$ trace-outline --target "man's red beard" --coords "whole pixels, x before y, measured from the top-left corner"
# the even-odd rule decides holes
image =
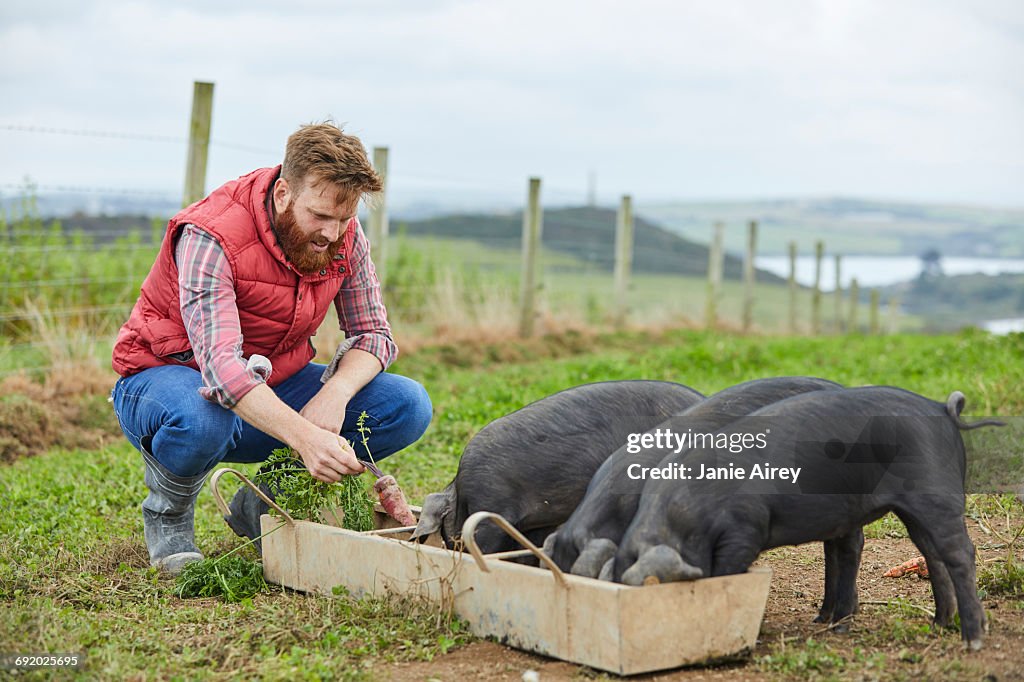
[[[278,214],[274,222],[275,231],[280,245],[286,257],[296,270],[303,274],[314,274],[327,267],[331,262],[341,247],[344,240],[344,230],[335,242],[329,244],[327,249],[321,253],[314,252],[311,247],[313,240],[303,234],[297,223],[294,214],[294,202],[292,202],[284,212]]]

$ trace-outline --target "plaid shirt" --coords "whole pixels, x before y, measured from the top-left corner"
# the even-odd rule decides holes
[[[205,398],[230,409],[250,390],[265,379],[247,367],[242,354],[242,336],[236,302],[233,274],[225,252],[212,236],[193,225],[184,225],[176,247],[175,256],[179,274],[179,291],[182,315],[196,360],[202,374],[204,385],[199,392]],[[368,241],[358,222],[348,265],[350,269],[334,301],[341,329],[347,333],[346,345],[374,354],[385,370],[395,360],[398,351],[393,339],[374,266],[370,257]]]

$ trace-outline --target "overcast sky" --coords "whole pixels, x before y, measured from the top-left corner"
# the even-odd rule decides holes
[[[150,190],[173,197],[181,194],[193,80],[216,83],[208,188],[260,166],[278,163],[286,136],[301,123],[333,116],[370,146],[391,148],[391,198],[395,201],[521,199],[530,175],[543,177],[543,197],[551,203],[583,202],[592,170],[602,202],[630,192],[640,201],[823,196],[827,195],[1024,206],[1024,3],[1019,0],[833,0],[608,2],[579,0],[267,2],[36,1],[0,4],[0,192],[9,196],[26,175],[40,185]],[[13,129],[22,126],[166,136],[171,141],[72,136]]]

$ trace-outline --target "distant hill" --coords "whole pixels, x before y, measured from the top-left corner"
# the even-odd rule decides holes
[[[597,207],[577,207],[547,210],[543,214],[542,243],[545,248],[573,256],[608,271],[613,270],[616,210]],[[634,272],[681,274],[706,277],[709,254],[708,247],[680,236],[638,216],[634,222]],[[395,221],[392,226],[392,233],[404,229],[408,235],[472,239],[492,247],[515,248],[520,244],[522,229],[522,213],[502,214],[464,214],[412,221]],[[742,259],[727,253],[725,260],[724,278],[739,280],[742,276]],[[785,279],[763,270],[757,270],[757,282],[782,283]]]
[[[922,317],[929,329],[939,330],[956,329],[968,324],[979,324],[987,320],[1024,317],[1024,273],[1004,273],[997,275],[973,274],[949,276],[941,275],[923,275],[913,280],[882,288],[881,293],[884,299],[895,297],[900,301],[902,309],[908,313]]]
[[[98,192],[83,193],[52,191],[32,193],[30,201],[39,215],[46,219],[61,218],[75,214],[98,216],[113,216],[129,214],[140,215],[157,215],[170,216],[181,208],[181,199],[147,192],[141,192],[137,194],[122,194]],[[0,191],[0,210],[6,211],[10,215],[17,215],[24,212],[26,201],[25,188],[12,191]]]
[[[745,225],[750,219],[759,221],[759,254],[780,255],[786,253],[788,241],[795,240],[801,253],[811,254],[815,240],[823,239],[828,253],[867,255],[917,255],[934,248],[944,255],[991,257],[1024,257],[1024,209],[1006,209],[837,198],[737,202],[700,202],[641,205],[637,212],[688,238],[707,242],[715,220],[726,222],[726,248],[738,252],[745,240]]]
[[[943,255],[987,257],[1024,257],[1024,208],[1001,208],[888,201],[839,197],[748,201],[669,202],[636,205],[637,216],[700,245],[709,243],[713,222],[722,220],[726,225],[726,249],[737,256],[745,248],[746,224],[751,219],[759,221],[758,255],[785,255],[789,241],[797,241],[799,253],[810,254],[817,239],[824,240],[827,253],[851,255],[918,255],[933,248]],[[39,214],[45,217],[63,217],[72,214],[118,216],[127,214],[169,216],[181,207],[178,199],[144,194],[137,195],[93,194],[85,196],[41,191],[36,199]],[[404,218],[414,223],[432,216],[458,214],[473,218],[493,213],[517,223],[518,215],[507,211],[508,199],[433,196],[429,201],[409,196],[390,196],[389,201],[393,224]],[[16,215],[23,200],[18,192],[0,192],[0,203],[9,215]],[[610,215],[610,209],[569,209],[573,211],[596,211]],[[559,210],[549,210],[546,214],[556,216]],[[518,237],[518,230],[508,233]]]

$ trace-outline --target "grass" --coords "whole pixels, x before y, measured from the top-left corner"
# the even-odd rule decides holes
[[[865,538],[879,539],[880,538],[901,538],[908,537],[908,532],[902,522],[893,513],[889,513],[881,518],[865,527],[864,530]]]
[[[98,679],[131,677],[221,679],[230,677],[388,679],[387,665],[398,660],[431,660],[469,640],[464,625],[422,604],[380,599],[355,599],[341,591],[335,598],[302,595],[275,588],[232,605],[217,599],[180,600],[173,595],[173,581],[147,568],[138,503],[145,497],[140,456],[125,442],[116,440],[101,448],[50,450],[0,466],[0,604],[0,643],[9,651],[83,651],[89,656],[85,675]],[[816,374],[850,385],[893,384],[942,400],[955,388],[968,395],[967,415],[1019,414],[1024,406],[1024,336],[994,337],[974,332],[935,337],[914,336],[821,338],[748,337],[687,331],[631,332],[593,336],[574,334],[513,343],[437,346],[404,355],[393,370],[424,382],[434,401],[435,417],[423,440],[381,465],[398,478],[412,503],[445,486],[454,474],[463,444],[489,421],[559,389],[591,381],[633,378],[676,380],[708,393],[756,376]],[[799,640],[752,662],[750,671],[789,677],[872,676],[883,662],[900,660],[890,649],[837,650],[828,643]],[[209,557],[222,555],[241,544],[220,518],[208,492],[202,492],[196,511],[197,544]],[[969,511],[1006,534],[1011,497],[975,496]],[[893,633],[914,656],[924,615],[891,613],[905,622],[907,630]],[[897,532],[895,523],[882,518],[875,526],[883,538]],[[951,650],[958,646],[955,633],[940,635]],[[251,475],[256,465],[240,466]],[[238,554],[255,558],[249,548]]]
[[[136,232],[110,245],[93,245],[85,236],[64,234],[57,225],[46,226],[36,218],[24,218],[8,225],[0,224],[0,377],[22,369],[39,371],[89,364],[105,368],[109,363],[110,344],[138,296],[139,287],[155,256],[160,231],[146,239]],[[469,240],[398,236],[390,243],[385,296],[393,325],[414,346],[439,340],[504,339],[516,334],[519,322],[520,247],[486,247]],[[561,332],[569,328],[612,329],[615,311],[612,275],[582,260],[543,248],[538,261],[542,273],[538,294],[538,328],[543,332]],[[634,273],[627,296],[630,325],[704,326],[707,282],[705,278]],[[780,334],[788,330],[789,291],[786,286],[757,284],[753,320],[756,331]],[[718,317],[724,327],[739,327],[744,297],[743,283],[727,279],[722,285]],[[921,322],[911,315],[894,318],[884,306],[879,315],[881,329],[916,329]],[[810,332],[811,293],[803,288],[797,292],[798,332]],[[822,330],[835,329],[835,298],[829,293],[822,298]],[[339,334],[333,312],[315,341],[322,347],[331,346]],[[868,330],[868,308],[862,301],[859,317],[861,330]]]
[[[814,639],[809,638],[795,646],[788,646],[783,639],[770,653],[756,660],[756,666],[763,671],[781,674],[789,678],[823,678],[830,679],[854,668],[859,671],[879,670],[886,665],[886,658],[884,654],[869,655],[861,650],[855,650],[852,654],[846,654],[836,651],[827,644]]]
[[[1005,561],[997,562],[984,568],[978,575],[979,588],[987,595],[994,596],[1005,596],[1019,598],[1024,597],[1024,564],[1013,557],[1009,557]]]

